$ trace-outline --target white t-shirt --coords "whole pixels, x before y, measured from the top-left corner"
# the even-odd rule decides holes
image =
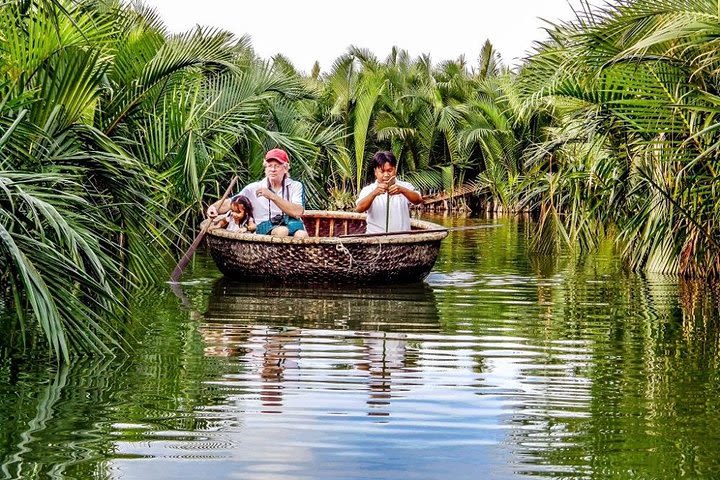
[[[411,229],[409,207],[411,203],[405,196],[401,194],[389,195],[390,202],[388,228],[387,232],[407,231]],[[385,233],[386,229],[387,203],[388,194],[383,194],[375,197],[369,209],[365,212],[367,215],[367,226],[366,233]],[[377,181],[361,189],[356,204],[356,205],[364,198],[371,194],[378,186]],[[410,183],[397,180],[395,184],[415,192],[415,188]]]
[[[246,217],[242,224],[238,224],[232,214],[232,211],[228,211],[226,215],[226,219],[228,223],[225,229],[231,232],[247,231],[248,218]]]
[[[283,214],[282,210],[272,201],[264,197],[257,197],[256,193],[259,188],[264,187],[274,191],[269,184],[269,180],[265,179],[249,184],[240,191],[240,194],[246,196],[250,201],[253,208],[253,217],[256,223],[260,223],[269,220],[276,215]],[[294,204],[300,205],[304,207],[304,189],[302,183],[286,177],[284,183],[284,187],[275,193]]]

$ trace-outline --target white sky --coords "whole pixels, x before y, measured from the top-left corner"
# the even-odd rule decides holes
[[[362,0],[355,2],[320,0],[275,0],[245,1],[213,0],[142,0],[146,5],[156,8],[171,33],[187,31],[198,24],[228,30],[239,36],[249,34],[256,53],[267,59],[280,52],[290,59],[299,70],[309,72],[315,60],[319,60],[322,71],[328,71],[336,58],[345,53],[350,45],[369,49],[381,60],[385,59],[394,45],[407,50],[413,56],[429,52],[434,63],[455,58],[463,54],[469,65],[475,66],[483,42],[488,38],[502,56],[505,64],[514,66],[528,51],[534,41],[546,39],[543,19],[554,22],[573,19],[572,6],[578,8],[580,0]]]

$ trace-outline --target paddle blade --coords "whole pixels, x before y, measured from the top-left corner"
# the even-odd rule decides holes
[[[171,275],[171,281],[176,282],[178,281],[183,272],[205,235],[207,231],[207,227],[205,227],[198,235],[192,244],[181,259],[173,271]]]

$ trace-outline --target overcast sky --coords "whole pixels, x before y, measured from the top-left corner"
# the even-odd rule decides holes
[[[353,2],[322,0],[277,0],[243,1],[217,0],[143,0],[145,4],[155,8],[171,32],[183,32],[198,24],[226,29],[239,36],[250,35],[254,49],[264,59],[280,52],[290,59],[299,70],[309,72],[316,59],[324,72],[328,71],[336,58],[345,53],[350,45],[368,49],[384,60],[394,45],[409,51],[414,56],[428,52],[435,63],[464,55],[469,65],[475,65],[482,45],[486,39],[490,40],[508,65],[515,65],[531,48],[533,41],[545,39],[546,35],[542,28],[548,25],[542,19],[554,22],[574,18],[572,8],[580,5],[580,0],[364,0]]]

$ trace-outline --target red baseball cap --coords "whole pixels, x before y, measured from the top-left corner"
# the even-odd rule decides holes
[[[276,148],[267,152],[265,156],[265,161],[271,160],[275,160],[283,164],[289,164],[289,160],[288,155],[283,149]]]

